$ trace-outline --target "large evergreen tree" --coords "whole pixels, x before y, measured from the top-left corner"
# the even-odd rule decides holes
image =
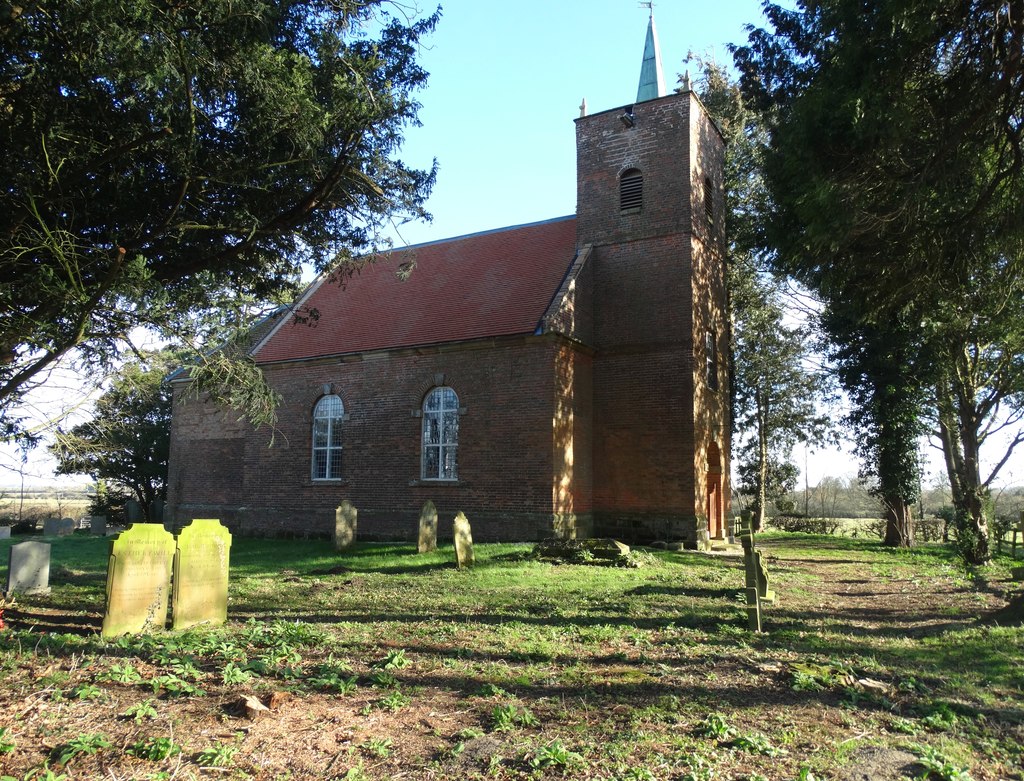
[[[955,451],[949,463],[971,464],[958,472],[963,486],[957,506],[965,558],[976,563],[988,560],[985,485],[977,472],[976,435],[992,423],[981,411],[983,398],[994,389],[1006,405],[1019,400],[1020,374],[991,372],[982,384],[966,377],[957,356],[981,340],[991,346],[990,355],[1008,357],[1018,350],[1020,297],[1018,285],[1024,266],[1024,160],[1021,143],[1024,130],[1024,23],[1020,3],[1003,0],[874,0],[802,0],[793,11],[765,3],[770,29],[751,29],[748,45],[735,51],[745,94],[769,121],[771,140],[764,167],[771,211],[764,238],[778,269],[792,274],[816,291],[835,312],[831,337],[844,356],[851,388],[876,434],[903,440],[903,452],[875,450],[879,486],[905,485],[916,468],[916,448],[908,435],[927,419],[922,382],[934,388],[946,431],[955,416],[962,431],[945,441]],[[985,295],[999,278],[1016,291],[1016,297]],[[908,503],[909,495],[886,500],[890,507]],[[894,359],[881,374],[875,371],[886,354]]]
[[[416,122],[415,92],[427,77],[416,61],[418,41],[433,28],[438,15],[408,22],[401,7],[381,0],[132,0],[34,0],[0,6],[0,144],[4,159],[0,182],[0,411],[7,434],[15,430],[17,401],[57,362],[71,354],[86,368],[117,357],[131,331],[140,325],[175,337],[191,332],[193,313],[219,310],[238,290],[261,301],[290,296],[303,262],[324,269],[345,258],[374,250],[378,229],[390,220],[419,217],[435,173],[410,169],[396,157],[405,127]]]

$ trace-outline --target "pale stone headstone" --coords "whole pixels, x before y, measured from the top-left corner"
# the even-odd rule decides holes
[[[58,534],[61,536],[73,535],[77,524],[75,520],[71,518],[64,518],[60,520]]]
[[[154,500],[149,509],[149,518],[150,522],[163,524],[165,520],[164,518],[165,504],[164,500],[158,498]]]
[[[217,519],[195,519],[178,534],[175,553],[172,603],[172,628],[177,630],[200,624],[223,624],[227,617],[227,608],[230,550],[232,537],[228,529]]]
[[[136,633],[165,627],[170,593],[170,579],[175,547],[174,537],[160,525],[137,523],[112,540],[106,584],[106,608],[102,628],[102,637],[107,638],[129,633]]]
[[[60,519],[54,518],[45,518],[43,525],[43,536],[58,536],[61,532],[61,523]]]
[[[0,539],[9,539],[11,536],[11,526],[0,526]]]
[[[336,520],[333,540],[335,549],[340,551],[349,547],[355,543],[357,528],[357,509],[346,498],[336,510]]]
[[[89,522],[90,533],[97,536],[105,536],[107,532],[107,520],[106,516],[88,516]]]
[[[418,552],[423,553],[434,551],[437,547],[437,510],[432,500],[427,500],[422,507],[419,519]]]
[[[454,519],[454,542],[457,564],[460,569],[471,567],[475,562],[470,522],[461,510]]]
[[[130,524],[134,524],[143,523],[145,520],[141,505],[134,499],[128,499],[125,504],[126,521]]]
[[[49,592],[50,544],[34,541],[27,541],[13,545],[10,549],[7,586],[5,593],[9,596],[16,593],[29,594],[40,594]]]

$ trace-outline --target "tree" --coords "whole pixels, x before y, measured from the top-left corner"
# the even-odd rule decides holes
[[[876,434],[911,428],[907,415],[923,420],[924,404],[914,413],[909,407],[922,380],[936,386],[938,398],[954,402],[976,407],[978,392],[956,367],[958,352],[976,342],[978,334],[997,334],[994,354],[1012,355],[1016,337],[1006,338],[1018,327],[1005,297],[983,295],[996,279],[1018,279],[1024,269],[1024,157],[1021,143],[1024,130],[1024,21],[1018,4],[999,0],[959,0],[938,4],[924,0],[893,0],[867,4],[850,0],[804,0],[793,11],[765,3],[771,29],[751,29],[747,45],[734,51],[745,96],[762,112],[770,128],[771,142],[764,167],[771,211],[764,237],[777,269],[793,274],[841,312],[832,342],[869,362],[860,368],[848,367],[870,384],[861,399],[884,417],[874,419]],[[957,500],[966,559],[977,564],[989,559],[983,496],[987,489],[972,468],[960,470],[966,486]],[[907,436],[905,452],[874,464],[880,485],[902,485],[917,458]],[[899,345],[885,379],[871,386],[873,353],[885,353],[893,340]],[[970,441],[988,424],[965,408],[957,421],[967,429],[951,445]],[[1007,404],[1018,398],[1011,384],[999,393]],[[967,318],[960,314],[966,300],[981,306]],[[915,391],[888,408],[906,388]],[[965,464],[973,455],[961,448]]]
[[[74,426],[70,431],[58,430],[56,441],[50,448],[58,463],[56,474],[88,474],[95,480],[105,482],[124,489],[135,497],[147,512],[154,501],[166,497],[167,468],[169,453],[172,394],[164,379],[177,360],[172,353],[153,354],[145,363],[137,361],[126,364],[117,375],[110,388],[98,398],[91,420]]]
[[[184,0],[180,2],[92,0],[38,1],[0,7],[0,143],[5,153],[0,196],[0,403],[6,435],[18,433],[17,403],[60,360],[72,355],[87,370],[117,362],[135,327],[146,327],[174,339],[194,333],[193,314],[221,311],[240,292],[262,303],[290,299],[304,262],[323,270],[380,247],[376,232],[387,222],[420,217],[436,171],[411,170],[396,157],[405,127],[415,123],[419,106],[412,96],[428,76],[416,63],[417,42],[434,28],[439,13],[414,22],[395,16],[386,0]]]
[[[700,67],[696,88],[711,115],[719,125],[726,140],[725,184],[729,231],[727,269],[732,321],[734,422],[738,429],[749,434],[738,465],[743,490],[752,494],[753,528],[762,529],[768,503],[787,494],[795,477],[795,467],[789,463],[789,455],[796,442],[821,440],[827,428],[827,418],[816,411],[816,400],[821,396],[822,378],[808,369],[810,356],[807,328],[787,324],[786,301],[782,285],[760,269],[762,259],[756,249],[764,195],[760,161],[767,138],[757,116],[746,107],[738,86],[720,65],[691,54],[688,59]]]

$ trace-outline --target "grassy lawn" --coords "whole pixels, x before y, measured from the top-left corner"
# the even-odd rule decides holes
[[[8,627],[0,632],[0,774],[17,778],[444,779],[449,778],[714,779],[1021,779],[1024,736],[1024,628],[988,620],[1015,593],[1006,558],[979,574],[965,571],[942,546],[890,552],[871,540],[772,533],[760,537],[780,603],[766,608],[762,636],[745,631],[742,559],[691,553],[646,552],[638,569],[534,562],[528,545],[477,545],[477,568],[457,572],[451,547],[419,556],[414,546],[365,544],[343,555],[321,542],[235,540],[227,628],[101,641],[95,633],[101,614],[108,542],[81,535],[53,541],[50,596],[23,599],[6,611]],[[252,719],[235,705],[243,695],[259,696],[272,708]],[[0,541],[0,562],[6,562],[9,541]]]

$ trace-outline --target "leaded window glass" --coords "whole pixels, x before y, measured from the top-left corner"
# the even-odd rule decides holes
[[[432,390],[424,399],[422,419],[422,478],[428,480],[454,480],[458,478],[457,458],[459,419],[459,400],[454,390],[448,387],[439,387]]]
[[[344,413],[342,400],[336,395],[329,395],[321,398],[314,409],[312,437],[312,479],[317,480],[340,479],[342,460],[342,424]]]

